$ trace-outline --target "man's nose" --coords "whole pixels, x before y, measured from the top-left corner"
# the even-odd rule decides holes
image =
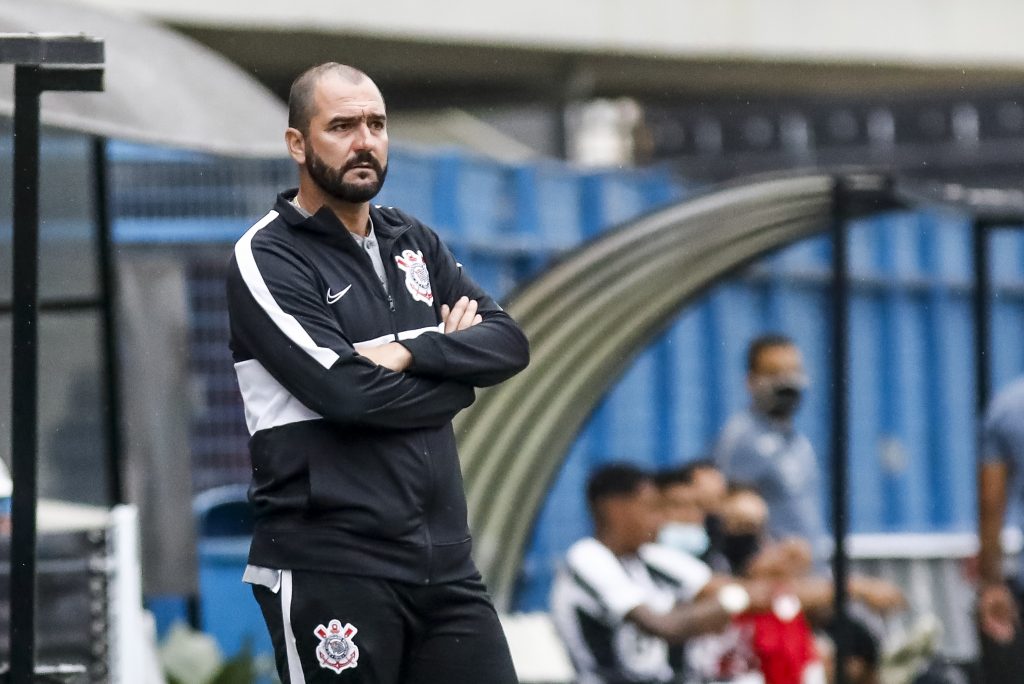
[[[368,149],[371,147],[372,133],[367,123],[362,121],[356,128],[354,133],[353,146],[357,149]]]

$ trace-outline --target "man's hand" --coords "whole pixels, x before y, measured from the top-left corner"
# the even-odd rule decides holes
[[[750,604],[746,612],[755,613],[763,612],[771,610],[776,591],[772,583],[764,580],[756,579],[742,582],[742,585],[746,590],[750,598]]]
[[[812,554],[810,545],[805,540],[798,538],[788,538],[781,541],[766,544],[748,563],[747,574],[752,577],[769,579],[777,581],[790,579],[807,575],[812,565]]]
[[[978,618],[981,631],[998,643],[1008,643],[1013,640],[1020,623],[1014,598],[1006,585],[1001,583],[986,584],[980,591],[978,599]]]
[[[767,505],[762,497],[755,493],[747,491],[739,491],[727,497],[721,507],[720,515],[727,534],[760,534],[764,528],[768,515]]]
[[[451,307],[442,304],[441,313],[445,334],[464,330],[482,322],[482,316],[477,313],[478,305],[477,301],[463,296]],[[411,354],[406,347],[396,342],[391,342],[380,346],[362,350],[358,353],[378,365],[396,372],[401,372],[407,370],[411,364],[413,359]]]
[[[900,588],[888,581],[878,578],[856,576],[849,579],[848,587],[850,595],[866,604],[870,608],[882,614],[904,609],[908,606]]]
[[[444,326],[444,333],[448,334],[469,328],[482,322],[482,316],[477,313],[478,305],[477,300],[471,300],[464,295],[451,307],[444,303],[441,308],[441,315]]]
[[[396,372],[403,372],[411,365],[413,357],[409,351],[402,345],[396,342],[391,342],[380,346],[361,350],[358,353],[379,366],[384,367]]]

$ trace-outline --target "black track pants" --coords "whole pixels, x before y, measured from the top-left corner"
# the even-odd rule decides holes
[[[330,683],[348,684],[518,684],[501,624],[480,580],[474,578],[446,584],[421,586],[358,576],[296,570],[284,572],[279,592],[255,584],[252,589],[263,613],[274,646],[277,668],[283,684]]]

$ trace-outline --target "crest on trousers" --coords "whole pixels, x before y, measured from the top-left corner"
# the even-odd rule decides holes
[[[428,271],[421,250],[414,251],[405,249],[401,255],[395,257],[398,267],[406,273],[405,285],[414,300],[421,301],[432,307],[434,297],[432,291]]]
[[[345,669],[357,667],[359,649],[352,640],[358,630],[352,625],[347,622],[343,627],[339,620],[331,620],[326,627],[320,623],[314,631],[315,636],[320,637],[320,642],[316,649],[316,653],[320,666],[340,674]]]

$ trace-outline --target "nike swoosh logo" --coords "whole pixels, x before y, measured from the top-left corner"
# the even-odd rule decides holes
[[[332,305],[336,303],[351,289],[352,285],[351,284],[345,288],[337,293],[332,295],[330,287],[326,294],[326,300],[329,305]]]

